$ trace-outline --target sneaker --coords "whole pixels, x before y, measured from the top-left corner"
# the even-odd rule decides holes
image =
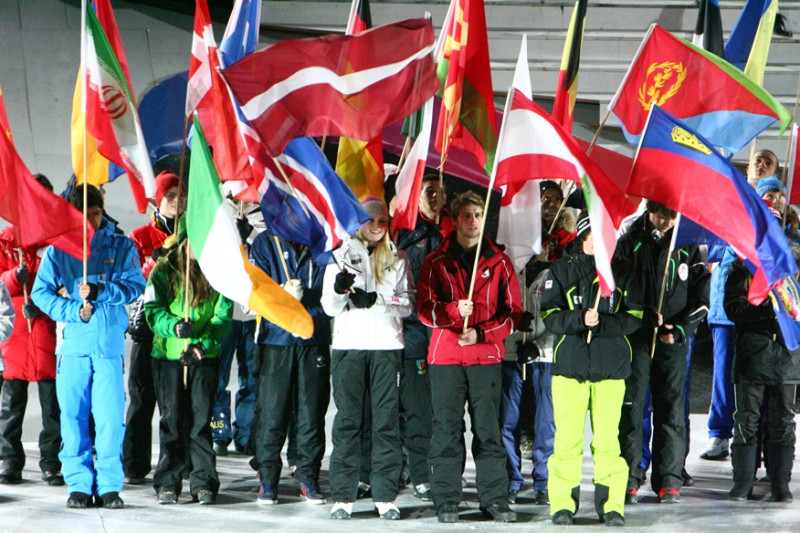
[[[679,503],[681,500],[679,490],[674,488],[662,488],[658,494],[660,503],[668,504],[672,504]]]
[[[705,450],[700,455],[700,459],[711,460],[722,460],[729,456],[729,440],[715,437],[709,440],[709,443]]]
[[[606,526],[611,527],[621,527],[625,525],[625,521],[623,516],[619,513],[615,511],[605,513],[601,519],[601,520]]]
[[[144,483],[145,482],[145,478],[144,477],[132,476],[125,476],[124,479],[124,484],[133,485],[139,485]]]
[[[319,505],[326,503],[326,499],[322,494],[317,483],[300,483],[301,498],[310,504]]]
[[[371,485],[368,483],[359,480],[357,491],[357,499],[370,498],[372,494],[371,491]]]
[[[92,497],[88,494],[80,492],[71,492],[66,503],[67,508],[76,509],[84,509],[88,507],[90,503]]]
[[[124,503],[120,496],[118,492],[109,492],[99,496],[101,507],[108,509],[124,509]]]
[[[534,501],[535,505],[550,505],[549,495],[549,491],[546,489],[542,490],[535,490]]]
[[[197,492],[193,499],[201,505],[211,505],[215,503],[216,499],[216,495],[211,491],[206,489],[202,489]]]
[[[259,491],[257,501],[260,504],[271,505],[276,504],[278,499],[277,486],[273,484],[269,483],[262,483],[259,488]]]
[[[16,484],[22,481],[21,471],[13,468],[7,468],[0,471],[0,484]]]
[[[295,478],[297,477],[296,473],[297,469],[297,467],[295,464],[291,464],[289,465],[290,473],[291,477]]]
[[[682,486],[686,487],[690,487],[693,486],[695,481],[693,477],[689,474],[685,468],[683,468],[681,473],[682,479]]]
[[[574,521],[574,513],[568,510],[562,509],[553,514],[551,520],[554,525],[561,525],[565,526],[572,525]]]
[[[443,504],[437,508],[437,514],[438,522],[443,523],[457,523],[459,518],[458,509],[458,505],[454,504]]]
[[[432,501],[432,496],[430,487],[430,483],[422,483],[414,486],[414,493],[413,493],[415,497],[424,501]]]
[[[634,487],[629,487],[626,491],[625,499],[625,503],[630,505],[634,504],[638,504],[638,488]]]
[[[518,496],[519,490],[509,489],[507,495],[507,500],[509,504],[516,504]]]
[[[350,519],[352,512],[353,502],[335,502],[330,512],[330,518],[338,520],[343,520]]]
[[[64,477],[60,471],[52,470],[47,470],[42,473],[42,480],[46,482],[50,486],[61,486],[65,485]]]
[[[400,520],[400,512],[394,502],[375,502],[375,507],[378,512],[381,519],[390,520]]]
[[[169,505],[178,503],[178,495],[175,491],[168,489],[162,489],[158,491],[157,497],[159,505]]]
[[[497,522],[517,522],[517,513],[511,510],[507,502],[499,502],[486,507],[481,507],[481,510],[485,515],[490,516]]]
[[[225,442],[221,441],[215,441],[213,445],[213,451],[216,456],[228,456],[228,446]]]

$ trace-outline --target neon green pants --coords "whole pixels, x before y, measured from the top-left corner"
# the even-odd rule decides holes
[[[586,411],[589,410],[593,435],[591,446],[594,465],[595,505],[598,515],[614,511],[624,516],[624,501],[628,475],[627,463],[620,455],[618,429],[625,388],[624,380],[606,380],[598,382],[581,382],[560,376],[552,376],[552,388],[555,428],[554,452],[548,460],[549,477],[548,484],[551,516],[562,509],[577,513],[581,478]]]

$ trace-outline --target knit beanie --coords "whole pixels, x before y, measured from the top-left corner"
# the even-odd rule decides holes
[[[776,176],[770,176],[765,178],[760,179],[757,183],[756,190],[759,196],[762,197],[769,192],[774,191],[779,191],[781,187],[781,182]]]
[[[161,201],[168,191],[173,188],[179,186],[180,182],[180,178],[175,174],[165,170],[160,173],[155,179],[156,190],[155,195],[156,207],[160,206]]]

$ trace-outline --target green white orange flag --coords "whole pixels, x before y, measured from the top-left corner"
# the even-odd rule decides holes
[[[605,205],[594,184],[587,174],[583,174],[582,179],[584,196],[586,201],[594,245],[594,256],[601,296],[605,297],[611,295],[615,289],[615,283],[612,271],[611,264],[617,240],[614,224]]]
[[[220,180],[212,159],[200,121],[195,119],[195,135],[191,157],[186,216],[187,234],[200,268],[213,288],[226,297],[250,309],[266,319],[296,336],[307,339],[313,335],[313,321],[301,303],[283,289],[265,273],[250,262],[237,230],[231,205],[224,202],[220,187]]]
[[[443,84],[438,95],[443,99],[436,134],[435,147],[445,161],[449,147],[455,147],[473,154],[487,174],[491,174],[497,142],[497,131],[489,57],[488,40],[483,0],[452,0],[436,50],[437,75]]]

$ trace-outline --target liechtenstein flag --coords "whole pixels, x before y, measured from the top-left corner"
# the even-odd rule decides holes
[[[626,193],[649,198],[681,213],[728,243],[756,268],[748,296],[750,303],[758,304],[766,297],[770,289],[785,278],[797,272],[797,267],[779,222],[736,168],[706,139],[658,106],[653,106],[643,133],[626,188]]]

